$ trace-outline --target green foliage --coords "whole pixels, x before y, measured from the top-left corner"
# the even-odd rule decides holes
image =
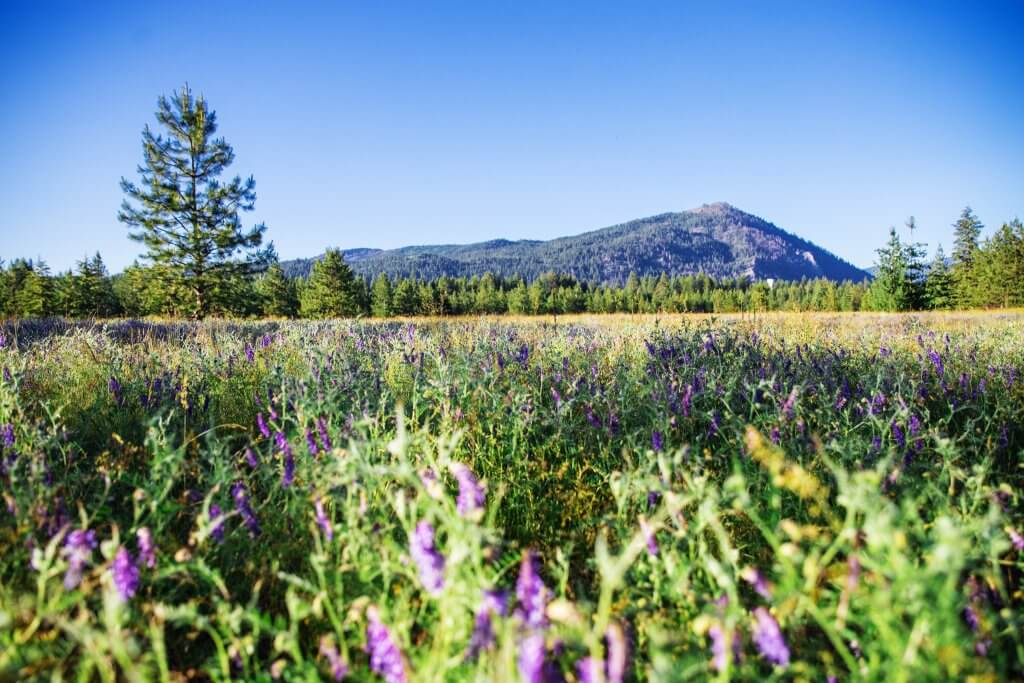
[[[876,275],[867,292],[868,309],[878,311],[906,311],[920,309],[924,302],[923,245],[912,243],[903,244],[894,228],[890,228],[890,238],[887,245],[877,250],[878,256]],[[906,224],[912,235],[915,228],[914,220],[912,216]]]
[[[534,550],[546,594],[544,649],[549,668],[572,681],[584,657],[605,661],[621,632],[629,635],[629,680],[1018,680],[1024,673],[1022,496],[1024,331],[1020,315],[862,316],[771,315],[753,321],[697,319],[514,324],[458,321],[423,324],[324,322],[76,325],[34,321],[0,329],[0,438],[4,508],[0,528],[0,676],[69,680],[322,680],[333,676],[329,651],[350,666],[352,680],[372,680],[367,628],[372,614],[388,627],[411,680],[515,680],[526,627],[515,587],[523,551]],[[509,612],[491,615],[495,644],[474,657],[466,656],[485,590],[509,590]],[[441,590],[426,586],[412,541],[421,522],[431,524],[433,549],[443,558]],[[788,661],[774,666],[758,647],[758,613],[776,621]],[[481,509],[459,508],[458,466],[470,468],[486,489]],[[96,534],[77,581],[69,581],[69,535],[86,529]],[[121,550],[138,566],[138,586],[128,598],[120,594],[115,559]],[[294,456],[294,482],[282,487],[288,451]],[[146,534],[154,541],[153,563],[142,561]]]
[[[244,181],[237,176],[225,184],[217,179],[234,160],[234,152],[224,139],[213,137],[217,129],[216,116],[202,96],[195,98],[187,85],[169,99],[162,96],[158,99],[157,119],[167,137],[153,133],[147,124],[143,132],[144,163],[139,170],[141,178],[139,186],[123,178],[120,185],[125,195],[118,218],[133,230],[128,236],[146,247],[146,258],[160,269],[161,285],[174,294],[177,305],[184,307],[192,317],[203,318],[214,312],[225,312],[238,304],[240,291],[237,280],[263,270],[273,257],[272,245],[260,250],[266,227],[260,223],[247,232],[242,229],[239,212],[254,210],[255,183],[252,177]],[[188,291],[188,300],[180,299],[178,294]]]
[[[275,262],[268,269],[266,273],[257,280],[255,289],[261,301],[261,313],[266,316],[283,317],[296,317],[299,309],[298,291],[294,280],[286,277],[279,263]]]
[[[351,270],[345,262],[341,250],[329,249],[322,260],[315,264],[309,279],[301,293],[301,313],[303,317],[326,318],[353,317],[361,313],[360,296],[355,278]]]

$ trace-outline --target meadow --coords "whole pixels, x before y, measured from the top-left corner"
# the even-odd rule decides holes
[[[303,322],[176,322],[27,320],[0,325],[0,680],[213,680],[494,681],[769,680],[844,681],[1008,680],[1024,678],[1024,313],[627,316]]]

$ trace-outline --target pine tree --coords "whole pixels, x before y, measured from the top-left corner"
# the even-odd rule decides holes
[[[281,317],[293,317],[297,315],[299,308],[298,295],[294,281],[286,276],[283,269],[276,261],[257,282],[256,290],[261,302],[261,311],[263,315]]]
[[[953,304],[953,284],[952,279],[941,244],[937,248],[935,256],[928,271],[925,283],[925,297],[928,308],[939,310],[951,308]]]
[[[394,290],[392,306],[392,310],[393,314],[408,316],[417,315],[420,311],[419,291],[415,280],[408,278],[403,278],[397,285]]]
[[[977,262],[980,246],[980,236],[984,226],[968,206],[964,208],[959,219],[954,224],[954,248],[952,256],[953,263],[951,273],[954,300],[957,307],[966,308],[978,305],[982,292],[979,292],[979,271],[982,265]]]
[[[999,307],[1024,306],[1024,226],[1019,219],[1005,224],[979,249],[976,267],[978,271],[978,291],[982,305]]]
[[[385,273],[380,273],[373,281],[371,296],[371,312],[374,317],[384,318],[389,317],[392,313],[392,288],[390,280]]]
[[[906,257],[906,250],[894,228],[890,228],[890,238],[886,246],[875,251],[878,255],[876,275],[869,290],[871,310],[888,311],[901,311],[910,309],[913,299]]]
[[[65,314],[77,317],[105,317],[113,315],[117,312],[117,302],[110,277],[102,258],[98,251],[93,258],[86,257],[77,263],[77,273],[70,278]]]
[[[361,313],[357,294],[355,278],[350,267],[345,263],[343,253],[337,249],[328,249],[321,260],[315,263],[309,278],[300,295],[300,313],[305,318],[325,318],[352,317]]]
[[[245,182],[237,176],[225,184],[216,180],[234,160],[234,152],[224,139],[213,137],[217,129],[216,116],[202,96],[195,98],[186,84],[181,91],[172,93],[170,100],[162,96],[158,99],[157,120],[167,135],[154,134],[147,125],[143,132],[144,164],[138,169],[142,180],[138,186],[122,177],[121,188],[127,196],[119,213],[119,219],[133,230],[128,237],[145,245],[147,252],[145,257],[155,265],[163,266],[164,284],[176,292],[186,290],[192,300],[185,306],[194,318],[202,318],[217,310],[229,309],[233,306],[231,279],[239,277],[250,277],[266,268],[272,258],[272,245],[260,250],[266,227],[260,224],[245,232],[242,227],[238,212],[254,209],[255,183],[251,175]]]

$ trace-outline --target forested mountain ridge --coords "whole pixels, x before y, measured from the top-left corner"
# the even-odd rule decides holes
[[[633,271],[639,276],[666,274],[670,276],[702,273],[715,277],[797,280],[804,278],[862,281],[870,275],[827,251],[756,216],[720,202],[687,211],[657,215],[572,236],[543,241],[531,240],[496,240],[464,245],[422,245],[389,250],[363,249],[344,250],[345,259],[357,273],[371,278],[382,272],[391,277],[433,278],[481,275],[488,272],[507,277],[521,276],[530,281],[546,272],[565,273],[585,282],[622,285]],[[300,259],[281,262],[288,276],[307,276],[315,259]]]

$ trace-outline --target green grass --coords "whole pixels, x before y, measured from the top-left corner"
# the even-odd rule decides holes
[[[2,450],[5,511],[0,516],[0,678],[178,680],[197,673],[216,680],[319,680],[332,674],[320,640],[327,636],[357,680],[374,680],[365,646],[371,605],[402,651],[407,675],[414,680],[514,680],[520,677],[520,648],[530,635],[543,634],[548,666],[577,681],[580,659],[606,659],[609,628],[623,631],[631,651],[627,679],[1002,680],[1024,676],[1021,536],[1024,531],[1024,319],[1019,314],[609,318],[301,323],[114,323],[98,326],[29,321],[8,329],[0,357],[0,429],[10,424],[15,444]],[[523,552],[534,551],[547,592],[547,628],[528,628],[515,593]],[[445,557],[443,591],[428,592],[409,550],[413,530],[423,520],[431,522],[436,550]],[[483,590],[509,590],[510,614],[492,617],[495,643],[474,659],[465,658]],[[141,566],[137,592],[123,600],[113,581],[113,558],[122,547],[138,562],[142,527],[156,541],[156,566]],[[76,586],[65,588],[67,538],[73,529],[92,529],[98,541]],[[484,510],[460,515],[452,463],[466,464],[487,486]],[[778,623],[789,654],[786,665],[770,663],[755,637],[760,607]],[[262,531],[253,539],[231,493],[241,482]],[[295,456],[294,482],[282,487],[286,459],[277,431]],[[737,654],[714,661],[714,637]],[[317,519],[318,500],[331,524],[332,540]],[[317,420],[326,425],[333,448],[323,449]],[[310,454],[307,429],[320,452]],[[261,435],[258,413],[272,434]]]

